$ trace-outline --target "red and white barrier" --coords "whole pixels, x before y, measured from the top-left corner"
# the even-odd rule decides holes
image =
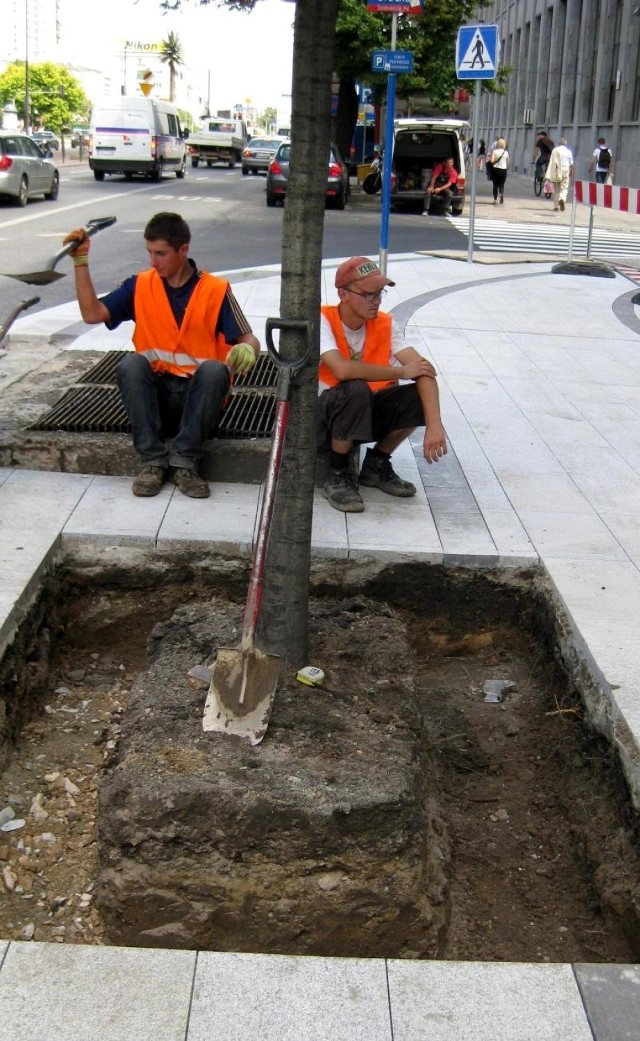
[[[589,181],[574,181],[574,193],[576,201],[591,206],[597,206],[640,215],[640,189],[620,186],[603,184]]]
[[[603,184],[589,181],[578,180],[574,182],[574,186],[568,254],[568,260],[572,260],[576,210],[577,203],[581,203],[590,207],[590,211],[586,250],[587,259],[590,259],[593,228],[594,208],[600,207],[640,215],[640,189]]]

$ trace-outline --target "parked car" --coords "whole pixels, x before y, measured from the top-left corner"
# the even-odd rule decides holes
[[[41,195],[53,200],[57,199],[59,192],[59,173],[53,161],[43,155],[38,146],[28,135],[17,132],[0,130],[0,195],[14,196],[19,206],[25,206],[30,198]]]
[[[47,145],[54,152],[60,149],[60,142],[54,133],[48,130],[39,130],[33,132],[31,135],[32,139],[41,145]]]
[[[242,153],[242,174],[247,176],[250,172],[256,176],[260,171],[267,172],[270,161],[275,155],[279,146],[289,140],[281,136],[271,137],[254,137],[247,144]]]
[[[90,132],[88,127],[75,126],[73,130],[70,143],[71,148],[78,148],[82,145],[83,148],[88,148],[90,141]]]
[[[335,145],[331,144],[329,151],[326,198],[326,206],[333,205],[340,210],[344,209],[350,193],[349,176],[347,167]],[[284,201],[287,189],[291,146],[290,142],[284,142],[279,147],[267,170],[266,199],[267,206],[273,207],[279,199]]]

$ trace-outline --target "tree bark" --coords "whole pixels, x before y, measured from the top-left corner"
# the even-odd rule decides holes
[[[345,162],[350,162],[350,151],[358,116],[358,95],[356,85],[356,81],[352,78],[341,77],[339,83],[338,100],[335,137],[337,146]]]
[[[292,139],[290,171],[283,223],[282,274],[280,308],[282,318],[307,320],[310,324],[310,357],[293,383],[290,417],[268,552],[266,577],[258,635],[259,645],[297,667],[307,663],[309,579],[317,433],[317,373],[319,353],[319,316],[321,303],[322,245],[330,127],[330,106],[335,28],[339,0],[296,0],[294,33]],[[306,346],[305,335],[289,332],[280,335],[280,350],[286,358],[299,357]]]

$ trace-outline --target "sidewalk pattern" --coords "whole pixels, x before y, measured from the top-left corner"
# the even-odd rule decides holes
[[[432,467],[422,459],[420,430],[394,459],[403,476],[419,481],[417,498],[401,503],[365,488],[366,512],[356,516],[338,514],[318,494],[314,505],[313,554],[348,558],[377,555],[483,566],[541,566],[547,572],[572,621],[582,656],[601,688],[600,726],[619,752],[636,809],[640,809],[640,659],[635,618],[640,589],[640,328],[617,317],[616,301],[630,292],[627,279],[553,275],[549,264],[516,264],[496,275],[485,267],[411,254],[390,258],[389,274],[397,283],[385,300],[415,345],[437,365],[450,454]],[[558,1041],[621,1041],[636,1036],[640,1014],[640,972],[637,967],[369,961],[81,947],[0,942],[0,1041],[24,1035],[35,1041],[146,1041],[262,1038],[266,1041]],[[258,489],[248,485],[216,485],[211,499],[194,503],[167,486],[155,500],[135,500],[123,478],[0,470],[0,638],[5,647],[44,567],[64,548],[85,541],[172,547],[207,542],[249,554],[256,521]],[[235,283],[237,295],[259,336],[267,314],[277,314],[280,281],[276,270]],[[332,301],[335,262],[325,265],[324,298]],[[107,351],[123,346],[101,332]],[[402,545],[396,540],[399,516],[403,527]]]

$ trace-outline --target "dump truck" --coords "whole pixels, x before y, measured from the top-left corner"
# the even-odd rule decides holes
[[[226,163],[231,168],[242,161],[242,153],[249,137],[246,122],[239,120],[212,117],[203,121],[199,130],[189,136],[187,147],[192,167],[197,168],[201,162],[210,167],[217,163]]]

